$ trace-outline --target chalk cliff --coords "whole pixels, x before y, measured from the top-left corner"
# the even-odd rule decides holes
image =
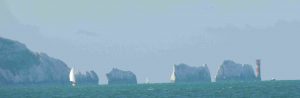
[[[211,79],[210,72],[207,65],[206,64],[202,66],[196,67],[189,66],[185,64],[181,64],[177,65],[174,65],[173,72],[172,71],[171,81],[177,83],[189,83],[193,82],[191,83],[211,82]]]
[[[137,81],[136,76],[133,72],[129,71],[125,71],[115,68],[113,68],[110,72],[106,74],[108,81],[108,83],[109,85],[114,84],[137,84]]]
[[[216,77],[216,82],[225,81],[252,81],[256,80],[255,74],[252,66],[247,64],[242,65],[242,64],[235,63],[234,61],[229,60],[225,60],[221,66],[219,67]]]
[[[79,72],[75,73],[76,81],[78,85],[83,85],[81,84],[86,85],[97,85],[99,81],[98,75],[93,71],[88,71],[84,73]]]
[[[69,76],[70,68],[62,61],[58,59],[50,57],[47,54],[43,53],[36,53],[31,51],[23,44],[19,42],[8,39],[7,39],[0,37],[0,84],[69,84]],[[88,77],[95,77],[95,73],[92,73],[92,75],[88,75]]]

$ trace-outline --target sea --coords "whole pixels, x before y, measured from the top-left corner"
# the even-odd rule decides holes
[[[286,80],[284,81],[273,81],[251,82],[226,82],[218,83],[214,82],[212,83],[183,83],[179,84],[169,83],[142,84],[134,85],[99,85],[97,86],[79,85],[75,87],[69,86],[58,86],[42,85],[20,86],[0,86],[0,98],[300,98],[300,80]]]

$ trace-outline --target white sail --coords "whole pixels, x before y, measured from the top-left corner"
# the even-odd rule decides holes
[[[149,78],[146,78],[145,80],[145,84],[149,84],[150,83]]]
[[[173,83],[174,82],[176,78],[175,73],[175,64],[173,67],[173,71],[170,79]]]
[[[76,80],[75,75],[74,68],[71,68],[71,70],[69,76],[70,82],[72,82],[72,85],[75,86]]]

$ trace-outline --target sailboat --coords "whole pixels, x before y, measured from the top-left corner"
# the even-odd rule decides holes
[[[146,78],[145,80],[145,84],[149,84],[150,83],[149,78]]]
[[[76,80],[75,75],[74,68],[71,68],[71,70],[69,76],[70,81],[72,84],[72,86],[76,86]]]
[[[171,82],[175,82],[176,79],[175,68],[176,65],[173,66],[173,71],[170,78]]]

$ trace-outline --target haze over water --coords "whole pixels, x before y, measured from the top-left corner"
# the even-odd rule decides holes
[[[99,74],[100,80],[100,84],[106,84],[107,82],[105,75],[114,67],[133,71],[137,76],[138,82],[142,83],[147,76],[151,82],[168,82],[172,71],[172,65],[180,63],[185,63],[194,66],[199,66],[203,64],[208,64],[212,77],[216,75],[218,66],[226,59],[230,59],[239,63],[255,65],[255,59],[262,59],[262,76],[263,80],[268,80],[272,78],[287,80],[291,80],[300,79],[299,73],[298,58],[300,54],[299,49],[300,13],[298,12],[300,1],[294,0],[275,1],[273,0],[249,0],[245,1],[235,0],[174,0],[168,0],[162,1],[158,0],[144,1],[130,0],[125,1],[119,0],[115,1],[93,0],[78,1],[70,0],[28,0],[24,1],[14,0],[0,0],[0,36],[16,40],[26,44],[30,50],[44,52],[53,57],[59,58],[71,66],[81,70],[88,70],[93,69]]]

